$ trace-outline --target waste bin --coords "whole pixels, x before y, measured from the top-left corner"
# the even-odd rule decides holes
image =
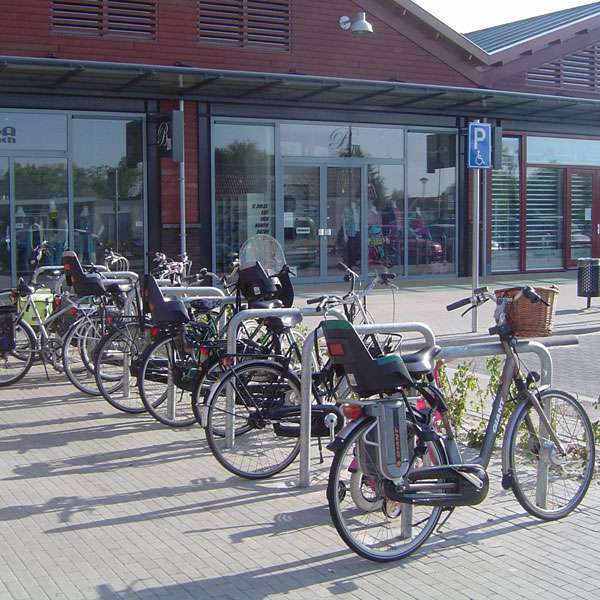
[[[591,297],[600,297],[600,258],[578,258],[577,286],[577,296],[588,298],[587,308],[591,307]]]

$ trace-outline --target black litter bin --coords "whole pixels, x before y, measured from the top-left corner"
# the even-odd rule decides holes
[[[600,297],[600,258],[578,258],[577,288],[577,296],[588,298],[587,308],[591,307],[591,297]]]

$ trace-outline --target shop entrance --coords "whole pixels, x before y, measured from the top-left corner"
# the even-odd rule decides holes
[[[599,183],[600,171],[592,169],[567,169],[567,207],[566,230],[567,268],[576,267],[578,258],[597,256],[600,250],[600,207],[595,199],[599,199]]]
[[[337,265],[341,261],[360,273],[363,262],[362,224],[363,216],[362,190],[363,168],[355,166],[306,165],[293,163],[284,165],[283,192],[283,239],[285,252],[288,263],[296,268],[299,276],[304,279],[329,278],[339,278],[340,272]]]

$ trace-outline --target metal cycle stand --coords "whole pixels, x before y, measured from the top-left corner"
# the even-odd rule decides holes
[[[238,329],[244,321],[256,319],[263,319],[269,317],[298,317],[301,319],[305,316],[322,316],[324,312],[320,312],[315,308],[306,307],[308,308],[287,308],[265,309],[249,309],[243,310],[233,316],[228,325],[227,330],[227,354],[231,355],[235,355],[237,348],[237,335]],[[228,388],[226,399],[226,448],[231,449],[234,443],[234,430],[235,402],[233,396],[233,390]],[[339,311],[335,310],[333,311],[327,311],[329,315],[339,319],[345,320],[345,316]],[[303,372],[304,370],[304,358],[303,360]]]

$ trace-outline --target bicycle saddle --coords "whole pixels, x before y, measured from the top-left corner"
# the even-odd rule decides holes
[[[427,347],[415,353],[409,354],[403,354],[402,358],[409,372],[414,375],[423,375],[432,372],[435,366],[435,359],[441,351],[441,347],[436,345],[429,347]]]
[[[249,302],[248,307],[251,309],[272,309],[283,308],[283,304],[281,300],[274,299],[276,300],[254,300]]]
[[[221,303],[219,300],[197,299],[198,300],[193,300],[190,304],[191,307],[202,314],[206,314],[219,307]]]

